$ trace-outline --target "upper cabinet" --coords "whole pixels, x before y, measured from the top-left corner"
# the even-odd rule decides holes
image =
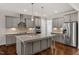
[[[34,25],[34,21],[32,21],[32,16],[30,15],[23,15],[22,22],[23,20],[26,24],[26,27],[29,28],[33,28],[35,24]]]
[[[34,28],[36,26],[40,26],[41,24],[41,18],[36,16],[33,17],[34,21],[33,22],[31,17],[33,16],[27,15],[23,15],[23,17],[22,21],[23,19],[26,24],[26,27],[29,28]]]
[[[64,22],[64,18],[62,17],[58,18],[54,18],[52,21],[52,26],[55,27],[62,27],[62,26]]]
[[[71,15],[71,21],[78,21],[78,13],[74,13],[72,14]]]
[[[74,21],[78,21],[78,13],[77,12],[73,13],[67,14],[61,17],[55,18],[53,18],[52,22],[53,24],[52,23],[53,27],[62,27],[64,22],[69,22]]]
[[[6,28],[10,28],[14,27],[17,28],[18,26],[19,21],[20,23],[20,18],[19,17],[7,16],[6,17]]]
[[[67,15],[65,15],[64,18],[64,22],[70,22],[71,20],[71,15],[69,14]]]
[[[36,26],[41,26],[41,18],[36,16],[34,16],[34,21],[31,20],[31,15],[29,15],[21,14],[20,17],[8,16],[6,16],[6,28],[11,28],[15,27],[15,28],[19,26],[17,25],[21,22],[26,24],[26,28],[34,28]]]
[[[39,17],[34,17],[35,19],[35,26],[41,26],[41,18]]]
[[[78,13],[76,12],[74,13],[68,14],[64,16],[64,20],[65,18],[64,22],[69,22],[74,21],[78,21]]]

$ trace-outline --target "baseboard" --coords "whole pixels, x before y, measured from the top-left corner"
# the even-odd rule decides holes
[[[16,45],[16,43],[12,43],[14,44],[8,44],[0,45],[1,46],[9,46]]]

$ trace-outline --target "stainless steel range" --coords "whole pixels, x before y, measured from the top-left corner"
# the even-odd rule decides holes
[[[64,31],[63,29],[64,37],[64,43],[71,46],[76,47],[78,46],[78,22],[77,21],[73,21],[71,22],[64,22]]]

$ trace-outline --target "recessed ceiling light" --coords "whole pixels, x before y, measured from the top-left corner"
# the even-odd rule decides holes
[[[54,11],[54,13],[58,13],[58,11]]]
[[[25,10],[27,9],[23,10],[25,12],[28,10]]]

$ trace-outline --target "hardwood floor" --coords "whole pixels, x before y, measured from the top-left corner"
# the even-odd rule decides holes
[[[78,55],[79,54],[79,50],[75,48],[68,46],[65,45],[60,43],[56,42],[55,46],[55,50],[53,47],[53,43],[51,47],[51,48],[45,50],[35,54],[36,55],[76,55],[74,54]],[[14,44],[15,45],[5,46],[0,46],[0,55],[16,55],[16,45]]]

